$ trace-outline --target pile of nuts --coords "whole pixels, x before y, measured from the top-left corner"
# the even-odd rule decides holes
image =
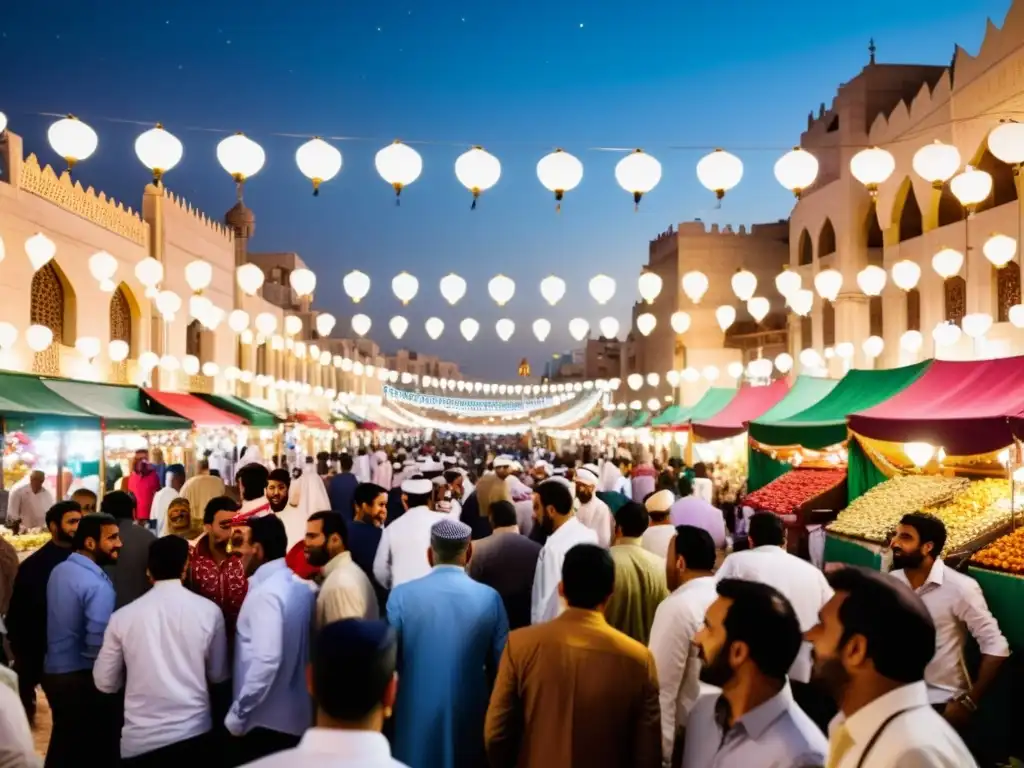
[[[851,503],[826,529],[830,532],[883,544],[887,544],[900,519],[906,514],[951,501],[956,494],[967,490],[971,483],[966,479],[927,475],[905,475],[895,477],[871,489]]]

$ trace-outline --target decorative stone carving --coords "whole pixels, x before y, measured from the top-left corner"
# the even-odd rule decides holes
[[[959,325],[966,312],[966,280],[960,276],[955,276],[946,280],[944,285],[945,299],[945,319]]]

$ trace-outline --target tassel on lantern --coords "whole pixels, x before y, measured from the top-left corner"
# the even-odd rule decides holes
[[[561,202],[563,198],[564,192],[563,190],[555,190],[556,208],[556,213],[561,213]]]
[[[476,188],[472,189],[473,197],[473,201],[471,205],[471,210],[476,210],[477,206],[478,198],[479,198],[480,190]]]
[[[402,190],[402,184],[398,183],[394,183],[393,187],[396,193],[396,198],[395,203],[396,207],[400,207],[401,201],[400,197]]]
[[[633,194],[635,206],[634,208],[634,212],[638,212],[639,204],[644,194],[638,191]]]

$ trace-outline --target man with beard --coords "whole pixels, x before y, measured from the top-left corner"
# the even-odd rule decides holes
[[[187,584],[193,591],[217,604],[224,614],[226,630],[229,642],[233,641],[236,623],[248,586],[241,560],[228,554],[228,548],[232,534],[231,522],[238,509],[237,503],[228,497],[220,496],[210,500],[204,511],[204,522],[205,534],[197,541],[193,551]]]
[[[116,596],[116,608],[123,607],[144,594],[150,587],[150,582],[147,574],[148,548],[156,538],[150,528],[137,525],[132,521],[137,512],[137,501],[132,495],[124,491],[115,491],[105,495],[101,502],[101,511],[117,520],[120,532],[121,550],[116,562],[106,565],[106,571],[115,588]]]
[[[407,509],[404,514],[385,528],[374,561],[373,570],[379,584],[386,589],[393,589],[401,584],[427,575],[432,571],[426,555],[429,546],[432,526],[443,519],[448,519],[446,515],[436,512],[429,506],[433,485],[430,479],[416,477],[405,480],[401,486],[403,506]]]
[[[829,580],[835,594],[821,610],[819,623],[805,635],[814,648],[813,680],[834,698],[841,711],[829,727],[828,768],[899,768],[906,765],[924,768],[977,768],[977,763],[952,727],[930,705],[924,676],[936,646],[936,627],[924,602],[905,585],[888,576],[865,568],[847,566],[830,575]]]
[[[381,539],[387,515],[388,492],[384,487],[369,483],[358,485],[354,496],[354,520],[348,526],[348,538],[346,546],[351,553],[352,559],[366,574],[374,588],[379,608],[383,610],[388,598],[388,591],[381,586],[373,572],[373,564]]]
[[[332,622],[350,618],[376,620],[379,616],[379,606],[372,584],[364,572],[354,561],[348,547],[348,531],[344,518],[338,511],[320,511],[312,514],[308,519],[304,543],[305,556],[311,566],[319,568],[323,578],[316,600],[316,626],[321,628]]]
[[[596,533],[598,544],[606,548],[610,547],[614,532],[615,522],[608,505],[594,494],[598,483],[598,477],[588,470],[580,469],[575,476],[576,497],[580,503],[576,515],[581,523]]]
[[[53,570],[70,556],[73,539],[82,516],[79,504],[74,501],[65,501],[54,505],[46,512],[46,523],[52,539],[21,563],[15,578],[9,610],[5,620],[18,678],[20,696],[30,722],[35,719],[35,689],[42,679],[47,638],[47,584]]]
[[[271,509],[274,513],[279,514],[284,511],[288,504],[291,476],[287,470],[282,468],[277,468],[269,473],[266,491],[266,496]]]
[[[721,688],[721,693],[706,694],[697,700],[688,718],[682,768],[750,768],[754,766],[785,766],[789,768],[806,768],[823,765],[829,744],[819,729],[795,702],[786,676],[801,646],[800,623],[792,606],[782,593],[766,584],[729,578],[717,583],[717,598],[707,610],[704,625],[694,637],[703,665],[701,681]]]
[[[547,536],[539,555],[535,571],[531,602],[531,623],[538,624],[556,618],[562,611],[558,586],[561,580],[563,562],[568,551],[577,544],[598,544],[597,534],[579,521],[573,513],[573,499],[569,490],[559,480],[551,479],[538,485],[533,494],[534,514],[537,526]]]
[[[45,765],[56,767],[79,764],[82,757],[81,750],[84,744],[98,745],[89,755],[98,765],[116,764],[116,727],[107,715],[112,714],[110,705],[98,692],[93,682],[92,669],[103,643],[103,635],[115,607],[116,595],[114,586],[102,566],[117,563],[121,546],[118,520],[107,514],[93,514],[81,518],[72,543],[73,554],[54,568],[47,585],[47,639],[43,686],[52,711],[53,725]]]
[[[922,600],[932,617],[937,632],[935,653],[925,672],[931,703],[942,706],[943,715],[958,730],[968,723],[985,693],[996,678],[1000,667],[1010,652],[1008,643],[990,611],[977,581],[946,566],[940,556],[946,541],[946,530],[943,522],[932,514],[912,513],[903,516],[890,545],[893,557],[892,576],[912,589]],[[978,642],[981,658],[976,681],[972,684],[965,671],[964,642],[966,631]]]
[[[224,723],[229,733],[239,738],[236,765],[255,760],[275,752],[295,747],[304,731],[311,725],[313,713],[305,676],[309,655],[309,640],[316,596],[312,587],[294,575],[285,563],[287,536],[282,521],[275,515],[251,517],[238,530],[242,536],[237,550],[249,581],[249,589],[238,618],[235,648],[232,703]]]

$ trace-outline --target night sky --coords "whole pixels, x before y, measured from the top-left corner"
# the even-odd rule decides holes
[[[342,275],[358,266],[374,281],[366,308],[375,323],[370,335],[389,352],[398,347],[385,324],[397,312],[411,320],[404,345],[459,361],[468,375],[511,380],[523,355],[538,369],[552,353],[574,346],[566,322],[577,314],[592,322],[614,313],[625,327],[650,238],[682,220],[743,224],[784,218],[792,200],[771,175],[773,162],[797,141],[809,115],[867,62],[868,38],[875,37],[879,62],[948,64],[956,42],[976,54],[989,15],[1000,25],[1011,0],[869,0],[838,6],[806,0],[772,3],[751,0],[498,2],[239,2],[235,0],[156,2],[37,0],[6,5],[0,20],[0,108],[31,151],[57,164],[45,138],[49,112],[74,113],[97,129],[100,149],[76,171],[78,178],[137,208],[148,175],[132,151],[133,138],[146,127],[109,120],[160,121],[186,144],[184,160],[167,177],[168,186],[217,219],[234,203],[233,183],[215,160],[215,143],[241,129],[267,151],[267,164],[248,186],[245,200],[258,217],[254,251],[297,251],[319,277],[317,305],[340,316],[338,333],[346,333],[351,304],[340,289]],[[392,191],[373,170],[373,154],[394,138],[423,142],[424,173],[394,207]],[[663,162],[663,180],[634,213],[631,199],[613,180],[619,154],[591,148],[640,146]],[[311,135],[359,137],[334,143],[344,153],[344,168],[316,199],[294,164],[294,150]],[[695,177],[695,161],[716,145],[732,150],[745,162],[745,177],[719,210]],[[561,215],[535,176],[536,161],[559,145],[579,157],[586,168],[581,186],[567,195]],[[502,161],[502,178],[471,213],[471,197],[454,177],[454,159],[472,144],[481,144]],[[608,311],[590,299],[585,283],[600,270],[616,278],[620,288]],[[420,294],[404,311],[390,290],[390,279],[404,268],[420,278]],[[500,271],[517,280],[517,295],[502,311],[487,297],[486,281]],[[453,309],[440,297],[436,281],[451,270],[469,280],[469,294]],[[554,310],[539,297],[538,282],[552,271],[567,280],[570,292]],[[504,315],[517,321],[516,335],[507,345],[496,339],[493,322]],[[458,334],[458,322],[468,315],[481,321],[481,332],[471,345]],[[537,344],[529,325],[541,315],[555,324],[547,343]],[[422,322],[435,313],[447,323],[439,341],[428,340]]]

